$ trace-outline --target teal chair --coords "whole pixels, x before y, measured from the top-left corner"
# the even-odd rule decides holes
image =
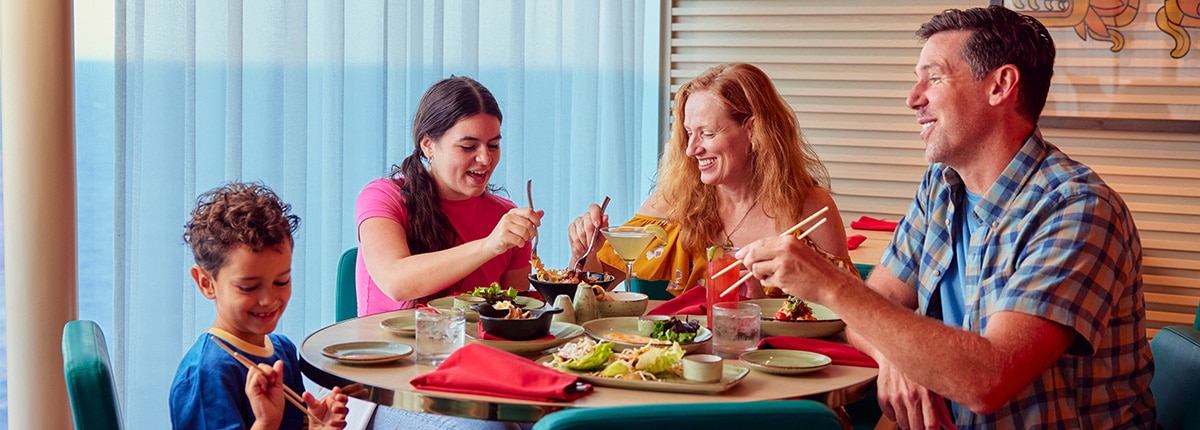
[[[356,263],[358,251],[358,247],[352,247],[344,252],[340,258],[337,271],[336,290],[336,308],[335,312],[337,321],[340,322],[357,316],[356,277]]]
[[[677,428],[767,429],[786,428],[802,428],[814,430],[841,430],[844,424],[831,409],[820,403],[809,400],[782,400],[776,401],[674,404],[626,406],[564,409],[547,415],[533,425],[533,430],[657,430]]]
[[[62,344],[65,380],[76,430],[118,430],[122,428],[119,403],[104,334],[95,322],[87,320],[74,320],[64,326]]]

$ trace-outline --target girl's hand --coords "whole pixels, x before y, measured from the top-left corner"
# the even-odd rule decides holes
[[[523,246],[534,238],[537,234],[537,229],[540,225],[540,221],[545,211],[537,211],[527,208],[515,208],[509,210],[502,218],[485,240],[485,249],[493,256],[499,255],[512,248]]]
[[[283,365],[282,361],[277,360],[273,367],[265,364],[258,364],[256,368],[248,369],[245,391],[250,403],[255,419],[255,427],[276,428],[281,423],[285,404],[284,392],[282,386]]]

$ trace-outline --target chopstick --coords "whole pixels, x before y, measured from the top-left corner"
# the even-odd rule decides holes
[[[302,411],[314,422],[324,424],[324,421],[317,417],[304,406],[303,399],[300,395],[294,392],[290,387],[285,384],[281,383],[285,393],[285,398]],[[225,342],[215,336],[212,336],[214,342],[230,355],[246,367],[253,370],[261,372],[255,363],[240,354],[225,344]]]
[[[826,206],[811,215],[793,226],[779,235],[780,237],[784,237],[790,235],[803,226],[829,210],[828,206]],[[736,262],[727,266],[713,275],[712,277],[716,278],[734,269],[744,262],[739,258]]]
[[[719,295],[721,297],[725,296],[737,289],[741,285],[747,281],[753,276],[753,273],[748,273],[733,284]],[[806,237],[820,226],[826,222],[827,218],[822,218],[810,227],[799,236],[797,236],[797,240],[803,239]],[[740,263],[734,263],[739,265]]]

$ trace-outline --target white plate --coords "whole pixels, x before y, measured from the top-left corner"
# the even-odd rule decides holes
[[[845,324],[835,312],[821,305],[807,301],[812,310],[813,315],[818,319],[814,321],[783,321],[775,320],[774,316],[781,307],[786,299],[755,299],[747,302],[759,304],[762,313],[761,330],[763,337],[776,336],[788,336],[814,338],[826,337],[838,334],[844,329]]]
[[[415,337],[416,327],[415,316],[402,316],[386,319],[380,322],[380,325],[383,329],[401,336],[408,337]]]
[[[514,301],[519,304],[524,305],[526,309],[537,309],[542,308],[545,304],[543,301],[525,296],[518,296]],[[454,297],[443,297],[429,301],[428,305],[433,307],[442,308],[453,308],[454,301]],[[466,322],[477,322],[479,319],[478,313],[470,309],[465,309]]]
[[[583,335],[585,330],[578,325],[564,322],[552,322],[549,332],[555,338],[546,340],[516,341],[482,339],[479,334],[478,324],[466,324],[466,341],[485,345],[520,355],[540,355],[543,351],[560,346]]]
[[[363,341],[365,342],[351,342],[327,346],[321,352],[325,357],[349,364],[374,364],[390,362],[403,358],[413,353],[413,348],[407,344],[388,342]]]
[[[822,354],[804,351],[771,349],[767,350],[759,350],[743,353],[739,359],[755,370],[775,374],[792,375],[810,373],[825,368],[832,363],[831,358]]]
[[[681,377],[671,376],[662,378],[656,381],[652,380],[647,381],[639,380],[618,379],[591,375],[587,372],[556,369],[566,373],[578,375],[581,379],[598,386],[602,386],[638,390],[706,394],[713,394],[722,392],[732,387],[741,381],[750,372],[747,368],[725,364],[722,377],[719,381],[708,383],[689,381]],[[552,356],[545,356],[538,359],[538,363],[545,363],[553,360]]]
[[[613,317],[597,319],[583,323],[584,331],[593,339],[613,342],[615,351],[626,349],[636,349],[644,346],[648,343],[639,343],[610,338],[610,334],[617,333],[627,336],[640,336],[637,329],[637,323],[640,317]],[[693,352],[700,346],[712,338],[711,332],[704,326],[704,321],[701,321],[701,326],[694,341],[679,344],[686,352]],[[670,342],[654,340],[654,345],[670,345]]]

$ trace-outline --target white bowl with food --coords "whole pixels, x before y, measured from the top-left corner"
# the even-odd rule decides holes
[[[780,313],[788,299],[757,299],[747,301],[758,304],[761,310],[762,318],[760,324],[762,336],[788,336],[812,338],[818,338],[836,335],[844,330],[845,324],[839,316],[831,310],[817,303],[799,301],[803,306],[807,306],[812,312],[805,312],[803,308],[793,311],[791,319],[785,319]]]

